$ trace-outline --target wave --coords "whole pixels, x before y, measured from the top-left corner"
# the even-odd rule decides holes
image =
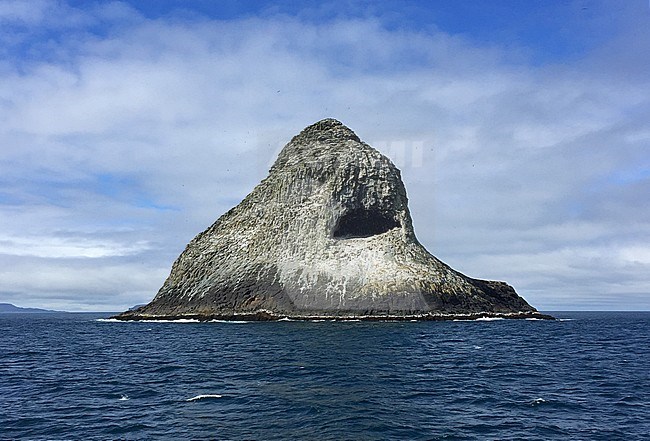
[[[222,395],[216,394],[201,394],[203,395],[198,395],[188,399],[185,401],[190,402],[197,401],[207,399],[213,399],[222,398]]]
[[[197,319],[176,319],[172,320],[146,320],[147,323],[200,323],[201,321]]]
[[[169,320],[163,319],[141,320],[121,320],[113,318],[101,318],[93,320],[99,322],[122,323],[202,323],[206,322],[196,319],[181,319]],[[219,320],[215,319],[213,320],[209,320],[210,323],[231,323],[238,324],[249,323],[253,323],[252,321],[234,320]]]
[[[94,320],[100,322],[123,323],[200,323],[201,321],[197,319],[186,319],[164,320],[160,319],[148,320],[121,320],[113,318],[100,318]]]
[[[481,317],[474,319],[470,318],[466,319],[454,319],[450,321],[457,322],[467,322],[488,321],[494,321],[505,320],[505,318],[503,317]]]
[[[216,319],[208,321],[211,323],[227,323],[238,324],[253,323],[252,321],[238,320],[221,320]]]
[[[545,399],[541,398],[537,398],[533,400],[530,403],[531,406],[536,406],[547,402]]]

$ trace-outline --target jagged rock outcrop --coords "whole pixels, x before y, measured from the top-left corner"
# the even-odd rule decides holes
[[[349,318],[431,319],[501,315],[516,317],[543,317],[506,283],[472,279],[452,269],[433,256],[416,240],[408,207],[407,195],[398,170],[388,158],[360,140],[354,132],[336,120],[325,119],[306,128],[285,146],[265,179],[238,205],[219,218],[213,225],[193,239],[172,266],[171,274],[149,305],[116,316],[121,319],[188,318],[204,319]]]

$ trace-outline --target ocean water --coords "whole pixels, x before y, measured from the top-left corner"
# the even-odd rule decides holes
[[[263,440],[313,439],[324,440],[516,440],[648,440],[650,436],[650,313],[556,313],[560,321],[501,320],[468,322],[401,322],[127,323],[96,320],[107,315],[95,314],[0,314],[0,439],[178,439]]]

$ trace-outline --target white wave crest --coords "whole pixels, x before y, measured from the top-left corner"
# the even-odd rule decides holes
[[[211,322],[209,323],[224,323],[239,324],[252,323],[251,321],[237,320],[224,320],[214,319],[209,321]]]
[[[173,320],[146,320],[146,322],[151,323],[200,323],[200,320],[196,319],[175,319]]]
[[[205,399],[212,399],[221,398],[222,396],[223,395],[215,394],[201,394],[203,395],[198,395],[188,399],[186,401],[190,402],[197,401]]]
[[[100,318],[94,320],[100,322],[123,323],[198,323],[201,321],[197,319],[184,319],[166,320],[162,319],[144,320],[121,320],[113,318]]]

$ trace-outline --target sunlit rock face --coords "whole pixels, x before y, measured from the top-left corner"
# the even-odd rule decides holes
[[[440,318],[506,314],[529,317],[539,314],[506,283],[472,279],[452,269],[433,256],[416,240],[409,211],[406,191],[399,171],[388,158],[360,140],[354,132],[335,119],[325,119],[307,127],[285,146],[265,179],[238,205],[219,218],[213,225],[192,240],[173,265],[171,273],[155,297],[148,305],[118,316],[123,319],[176,318],[222,319],[255,318],[259,319],[328,317],[335,318]]]

